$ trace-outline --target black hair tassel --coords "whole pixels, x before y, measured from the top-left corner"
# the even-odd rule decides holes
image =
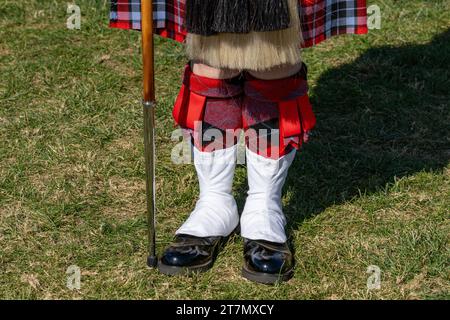
[[[214,31],[218,32],[247,33],[251,31],[250,22],[250,11],[249,0],[217,0],[216,10],[214,13],[215,17],[214,21],[213,26]]]
[[[250,0],[250,9],[252,13],[251,22],[251,29],[257,31],[271,31],[285,29],[289,28],[290,24],[290,15],[289,6],[287,0]]]
[[[216,8],[218,0],[187,0],[185,10],[185,26],[188,31],[192,33],[199,34],[207,36],[215,33],[212,29],[212,25],[214,18],[214,12]]]
[[[288,0],[187,0],[185,10],[185,28],[191,33],[207,36],[219,33],[247,33],[253,31],[272,31],[285,29],[290,26],[290,14]]]

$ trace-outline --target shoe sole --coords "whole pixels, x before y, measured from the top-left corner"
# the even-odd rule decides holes
[[[243,267],[242,270],[242,276],[247,279],[251,281],[263,284],[270,285],[274,285],[278,283],[285,282],[289,280],[293,277],[293,271],[292,269],[282,274],[273,274],[258,272],[251,271]]]

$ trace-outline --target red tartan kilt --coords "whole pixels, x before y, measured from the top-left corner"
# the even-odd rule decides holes
[[[196,137],[199,133],[198,125],[207,123],[221,130],[235,130],[242,129],[247,130],[255,127],[260,123],[278,119],[278,127],[272,129],[279,129],[279,139],[277,156],[282,156],[293,147],[299,149],[308,139],[309,134],[316,124],[316,119],[307,92],[306,67],[295,76],[284,79],[274,80],[260,80],[247,75],[245,83],[241,85],[223,80],[210,79],[194,75],[190,67],[186,65],[183,83],[173,109],[173,117],[177,125],[194,133]],[[210,103],[221,99],[223,103],[219,105]],[[215,112],[207,109],[220,108]],[[272,151],[265,152],[270,156]],[[215,113],[215,117],[207,116]]]
[[[283,155],[289,146],[299,149],[303,143],[308,141],[309,135],[316,124],[316,118],[308,96],[307,71],[306,66],[304,65],[303,69],[297,74],[289,78],[274,80],[260,80],[247,75],[244,92],[245,92],[243,125],[244,129],[250,128],[263,120],[267,121],[274,117],[278,119],[280,155]],[[272,115],[268,112],[261,110],[262,106],[268,105],[270,109],[271,104],[275,107],[276,113]],[[255,121],[254,116],[260,118]],[[263,113],[267,113],[266,117]]]

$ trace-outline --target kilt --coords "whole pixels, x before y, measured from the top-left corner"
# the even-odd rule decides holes
[[[367,25],[367,17],[366,0],[299,0],[299,12],[303,42],[302,47],[311,47],[333,36],[343,34],[364,34],[368,32]],[[187,32],[185,25],[185,20],[186,0],[153,0],[154,10],[155,33],[160,35],[180,42],[184,42]],[[115,28],[140,30],[141,25],[140,0],[111,0],[110,27]]]

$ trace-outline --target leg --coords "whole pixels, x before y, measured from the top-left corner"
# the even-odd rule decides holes
[[[211,267],[220,246],[238,225],[239,221],[237,206],[231,191],[237,155],[236,141],[234,132],[241,128],[241,105],[243,89],[242,83],[232,78],[221,79],[225,76],[235,76],[240,74],[227,70],[219,70],[203,65],[194,64],[193,68],[187,65],[181,91],[174,108],[174,118],[179,125],[191,134],[193,147],[194,163],[198,177],[200,189],[200,197],[186,222],[177,230],[175,241],[165,252],[159,264],[160,271],[167,274],[175,274],[196,271],[205,271]]]
[[[314,125],[315,121],[307,95],[306,67],[302,65],[294,66],[283,66],[267,72],[252,72],[247,78],[245,85],[245,95],[243,109],[247,148],[247,166],[249,187],[248,196],[241,218],[241,233],[245,240],[244,244],[245,264],[243,270],[243,275],[250,280],[266,283],[271,283],[289,279],[293,271],[293,257],[286,243],[287,239],[285,232],[286,219],[282,209],[281,199],[283,186],[297,150]]]
[[[230,79],[235,77],[239,75],[241,72],[237,70],[227,69],[219,69],[200,63],[194,63],[196,62],[192,63],[192,69],[193,73],[199,76],[200,76],[212,79]]]

